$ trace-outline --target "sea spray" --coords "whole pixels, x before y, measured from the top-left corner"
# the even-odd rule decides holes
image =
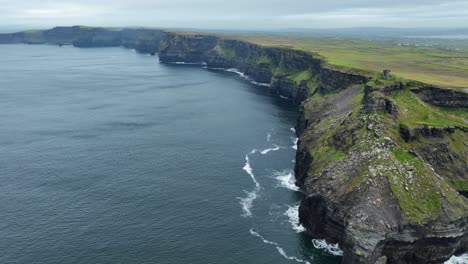
[[[323,250],[328,253],[335,256],[341,256],[343,255],[343,251],[339,248],[338,242],[337,244],[330,244],[325,241],[325,239],[312,239],[312,242],[315,248]]]
[[[298,138],[296,137],[292,137],[291,139],[293,143],[293,144],[292,148],[296,150],[297,150]],[[293,128],[290,128],[290,132],[291,130],[296,136],[296,130],[293,126]]]
[[[295,182],[296,182],[293,170],[289,169],[281,172],[275,172],[274,174],[274,178],[279,181],[279,183],[278,187],[281,187],[286,188],[293,191],[300,191],[299,187],[296,186]]]
[[[291,137],[293,144],[292,148],[296,150],[297,150],[298,138],[296,137],[292,138]]]
[[[298,233],[304,232],[305,230],[305,228],[300,224],[299,217],[299,212],[298,214],[299,209],[299,205],[295,205],[293,206],[289,206],[284,215],[288,217],[289,221],[289,222],[294,230]]]
[[[443,264],[468,264],[468,254],[464,254],[460,256],[453,256]]]

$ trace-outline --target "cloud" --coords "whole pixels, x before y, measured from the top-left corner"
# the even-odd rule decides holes
[[[215,0],[111,0],[45,0],[41,1],[33,0],[12,1],[0,0],[0,24],[7,25],[25,25],[37,27],[47,27],[57,25],[67,25],[80,24],[110,26],[126,26],[135,25],[161,27],[178,27],[263,29],[272,28],[311,27],[346,27],[369,26],[406,27],[460,27],[468,24],[468,1],[452,0],[340,0],[239,0],[235,1]]]

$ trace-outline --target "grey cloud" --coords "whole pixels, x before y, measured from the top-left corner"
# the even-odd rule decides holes
[[[41,1],[33,0],[11,1],[0,0],[0,25],[21,25],[39,27],[80,24],[110,26],[124,26],[135,25],[159,27],[178,27],[260,29],[298,27],[343,27],[366,26],[415,27],[461,27],[468,24],[468,1],[446,0],[327,0],[241,0],[236,1],[214,0],[134,0],[130,1],[118,0],[45,0]]]

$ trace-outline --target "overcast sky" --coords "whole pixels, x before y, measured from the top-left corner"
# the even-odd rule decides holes
[[[354,27],[466,27],[468,23],[468,0],[237,0],[231,1],[219,0],[37,0],[0,0],[0,26],[48,27],[59,25],[133,26],[206,28],[217,29],[261,29],[306,28]]]

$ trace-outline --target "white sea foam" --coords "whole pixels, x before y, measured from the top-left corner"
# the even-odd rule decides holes
[[[213,70],[217,70],[223,71],[227,70],[224,68],[210,67],[209,67],[205,65],[206,66],[201,67],[203,68]]]
[[[183,62],[169,62],[170,64],[185,65],[204,65],[203,63],[199,63]]]
[[[258,86],[269,87],[270,87],[272,86],[268,83],[264,83],[258,82],[251,80],[251,83]]]
[[[260,188],[260,184],[257,181],[253,173],[253,170],[250,163],[249,157],[247,154],[245,157],[246,163],[243,168],[243,170],[247,172],[251,178],[252,180],[255,184],[256,188]]]
[[[267,142],[269,142],[271,138],[271,134],[269,133],[267,133]]]
[[[273,148],[268,148],[261,151],[259,152],[263,155],[267,154],[272,151],[276,151],[280,149],[282,147],[280,147],[276,145],[275,144]]]
[[[282,95],[279,95],[280,98],[287,100],[290,98]]]
[[[245,157],[246,162],[243,168],[251,178],[251,179],[255,185],[255,186],[254,190],[249,192],[245,191],[247,195],[247,196],[242,198],[238,198],[240,201],[241,207],[242,205],[243,212],[242,216],[247,217],[253,216],[252,215],[251,208],[252,208],[254,200],[258,197],[258,194],[260,190],[260,185],[256,179],[251,166],[248,154]],[[256,152],[257,150],[253,149],[250,153],[252,154]]]
[[[468,264],[468,253],[460,256],[452,256],[449,260],[444,263],[446,264]]]
[[[293,144],[292,148],[296,150],[297,150],[297,148],[298,138],[296,137],[292,138],[291,138],[293,142]]]
[[[289,222],[294,230],[298,233],[304,232],[305,230],[305,228],[300,224],[299,219],[299,205],[294,205],[296,206],[289,206],[287,210],[287,211],[283,214],[289,218]]]
[[[198,63],[192,63],[176,62],[172,62],[175,64],[186,64],[201,65],[203,69],[218,70],[225,71],[235,73],[239,75],[241,77],[245,79],[250,81],[253,84],[259,86],[267,87],[271,87],[270,83],[267,83],[257,82],[253,80],[248,76],[244,73],[235,68],[227,68],[229,69],[224,68],[212,67],[208,67],[206,62]]]
[[[295,184],[295,179],[294,172],[291,170],[284,170],[286,171],[279,172],[275,172],[275,180],[276,178],[279,182],[279,187],[283,187],[293,191],[300,191],[300,190]]]
[[[259,86],[270,87],[270,85],[269,83],[265,83],[257,82],[253,80],[248,76],[244,73],[235,68],[227,68],[229,69],[224,69],[225,71],[235,73],[239,75],[241,77],[245,79],[250,81],[253,84]]]
[[[275,246],[280,255],[289,260],[293,260],[297,262],[302,263],[310,264],[310,262],[298,258],[293,256],[289,256],[285,253],[284,249],[280,247],[278,243],[267,240],[260,235],[260,234],[256,232],[252,229],[249,230],[249,231],[251,235],[252,235],[259,238],[263,241],[263,243]]]
[[[249,154],[254,154],[259,151],[256,149],[252,149],[251,153],[250,151]]]
[[[291,132],[296,133],[296,129],[294,127],[289,129],[291,130],[289,131],[293,131]]]
[[[238,69],[234,68],[229,68],[225,70],[228,72],[230,72],[235,73],[242,77],[242,78],[246,78],[246,79],[248,78],[244,73],[239,71]]]
[[[332,255],[337,256],[341,256],[343,255],[343,251],[340,249],[338,244],[330,244],[325,241],[325,239],[313,239],[312,242],[315,248],[323,250]]]
[[[253,205],[253,201],[258,197],[256,190],[249,192],[246,191],[246,195],[248,196],[241,198],[237,198],[241,201],[240,202],[243,212],[242,216],[245,217],[251,217],[252,215],[251,209]]]

